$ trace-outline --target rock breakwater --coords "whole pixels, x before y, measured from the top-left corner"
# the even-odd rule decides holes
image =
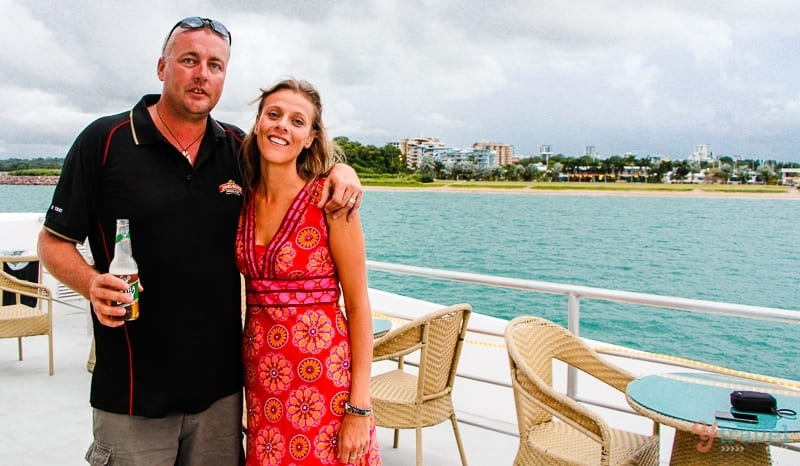
[[[0,185],[57,185],[60,176],[18,176],[0,175]]]

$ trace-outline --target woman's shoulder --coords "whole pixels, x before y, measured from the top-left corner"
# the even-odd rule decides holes
[[[326,176],[322,176],[313,180],[308,184],[306,189],[310,196],[314,204],[318,203],[322,196],[323,188],[327,178]]]

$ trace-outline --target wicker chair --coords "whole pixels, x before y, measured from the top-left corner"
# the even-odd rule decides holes
[[[623,393],[627,385],[634,377],[625,371],[601,359],[588,345],[559,325],[544,319],[528,316],[514,318],[506,327],[505,336],[510,365],[512,384],[517,414],[520,443],[514,465],[601,465],[658,464],[658,426],[654,425],[654,435],[647,436],[610,428],[598,414],[552,387],[553,360],[557,359],[583,371]]]
[[[468,465],[460,435],[451,396],[457,368],[471,310],[471,306],[467,304],[456,304],[433,312],[399,327],[376,340],[374,344],[373,360],[398,359],[398,369],[372,377],[370,387],[376,425],[394,429],[394,445],[397,449],[399,429],[416,429],[416,465],[422,465],[422,428],[438,424],[450,418],[452,424],[462,463]],[[416,374],[404,372],[404,357],[419,351],[419,366]]]
[[[18,338],[18,352],[19,360],[23,360],[22,343],[22,337],[41,335],[47,335],[49,348],[49,375],[54,375],[52,324],[52,295],[49,289],[36,283],[20,280],[0,269],[0,290],[16,296],[14,304],[0,305],[0,338]],[[32,297],[39,301],[35,308],[21,303],[23,296]],[[42,309],[46,304],[46,310]]]

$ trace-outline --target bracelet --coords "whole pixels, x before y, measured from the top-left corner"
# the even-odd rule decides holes
[[[346,401],[344,407],[345,405],[345,413],[357,416],[365,417],[370,416],[372,412],[372,408],[361,408],[356,406],[352,404],[348,401]]]

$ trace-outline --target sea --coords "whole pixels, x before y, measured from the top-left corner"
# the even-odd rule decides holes
[[[800,200],[795,199],[566,194],[541,194],[367,190],[361,209],[369,260],[473,273],[786,309],[800,311]],[[800,380],[800,326],[582,299],[581,304],[581,336],[643,350],[688,358],[741,370]],[[467,302],[478,312],[508,320],[519,315],[538,315],[566,325],[567,301],[565,297],[384,273],[373,271],[368,275],[371,287],[444,304]],[[53,186],[0,186],[0,212],[44,212],[48,206]]]

